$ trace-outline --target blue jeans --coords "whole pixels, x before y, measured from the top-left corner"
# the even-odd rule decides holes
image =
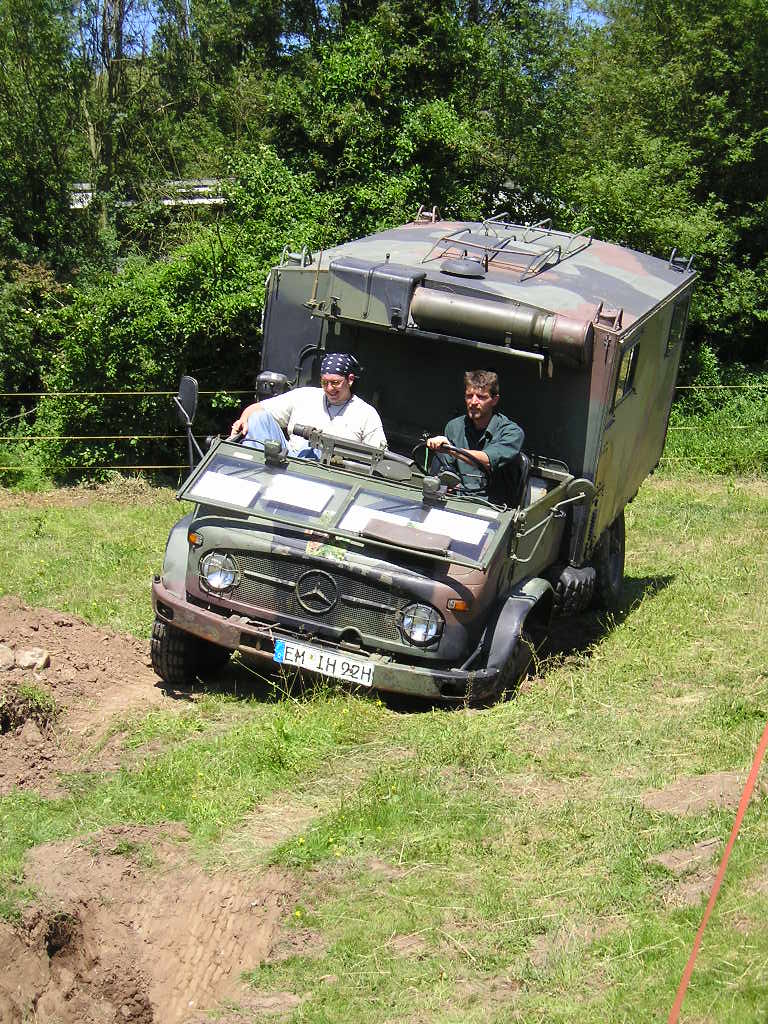
[[[291,455],[315,460],[319,458],[317,451],[301,438],[293,438],[290,444],[286,445],[285,436],[280,426],[271,413],[264,410],[258,410],[249,417],[247,433],[242,443],[246,446],[252,447],[264,451],[264,441],[277,441],[284,451],[288,450]]]

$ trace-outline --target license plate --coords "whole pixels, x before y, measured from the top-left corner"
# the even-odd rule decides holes
[[[284,640],[276,640],[273,658],[275,662],[317,672],[324,675],[365,686],[372,686],[374,674],[374,666],[368,661]]]

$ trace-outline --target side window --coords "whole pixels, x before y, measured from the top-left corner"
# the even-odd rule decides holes
[[[614,409],[633,389],[640,344],[635,344],[622,354],[617,377],[613,401]]]
[[[690,301],[688,297],[677,303],[674,307],[671,320],[669,335],[667,341],[665,354],[668,355],[682,342],[685,332],[687,321]]]

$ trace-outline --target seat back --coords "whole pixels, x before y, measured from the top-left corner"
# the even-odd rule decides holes
[[[531,459],[521,450],[513,461],[494,474],[489,493],[491,501],[512,508],[520,507],[525,499],[531,467]]]
[[[513,465],[517,470],[517,482],[512,488],[510,494],[510,504],[514,507],[518,507],[522,505],[526,496],[527,488],[531,467],[531,460],[524,452],[520,451],[517,456]]]

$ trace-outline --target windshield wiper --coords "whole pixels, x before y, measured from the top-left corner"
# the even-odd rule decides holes
[[[364,538],[383,541],[393,545],[443,556],[447,555],[452,540],[449,536],[416,528],[409,525],[393,523],[382,519],[375,519],[375,512],[359,535]]]

